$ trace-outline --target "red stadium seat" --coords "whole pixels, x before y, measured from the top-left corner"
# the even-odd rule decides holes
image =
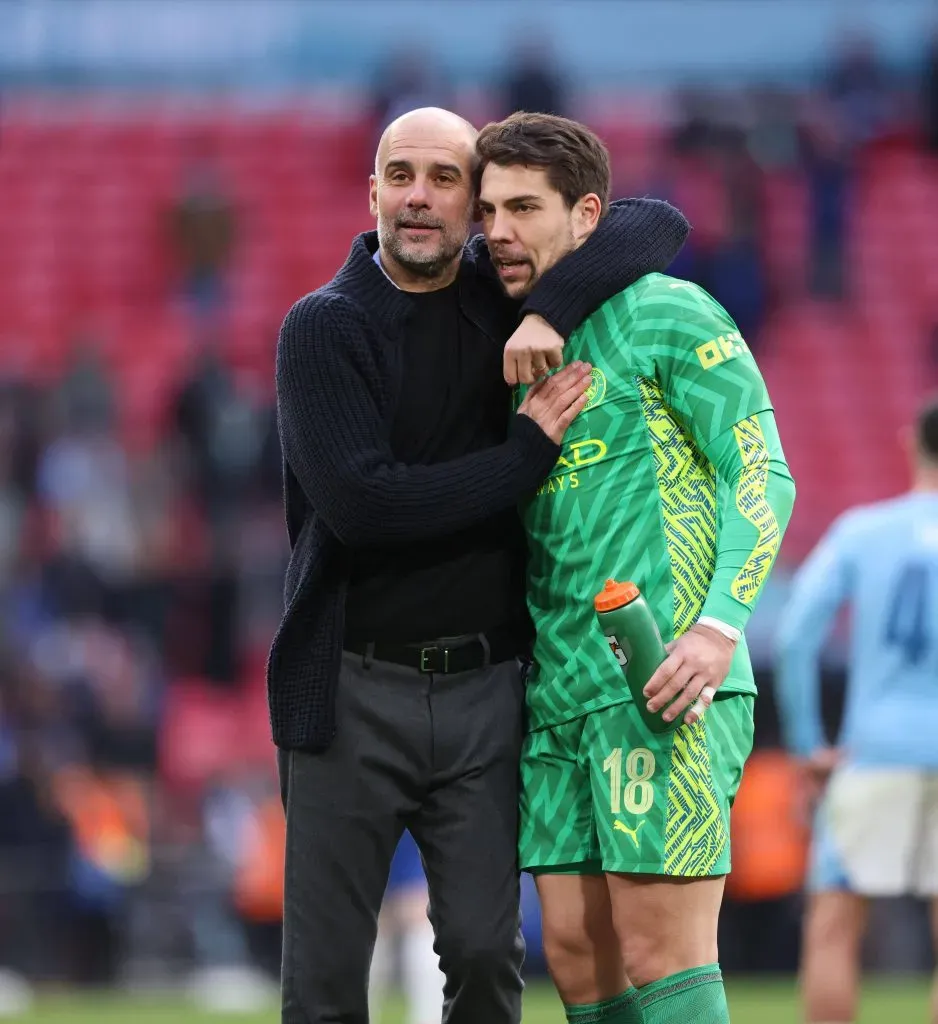
[[[159,740],[158,763],[161,777],[169,786],[182,788],[202,787],[216,775],[238,762],[241,756],[241,736],[244,717],[239,695],[220,690],[198,680],[185,680],[172,683],[167,689]]]

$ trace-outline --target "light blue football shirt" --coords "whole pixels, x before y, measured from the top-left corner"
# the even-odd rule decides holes
[[[852,764],[938,768],[938,493],[912,492],[896,499],[850,510],[838,518],[796,574],[777,637],[776,693],[786,745],[801,756],[826,743],[820,713],[819,658],[839,609],[846,606],[851,614],[846,702],[838,744]]]

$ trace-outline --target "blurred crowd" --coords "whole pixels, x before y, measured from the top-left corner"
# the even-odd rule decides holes
[[[65,376],[47,390],[12,381],[0,390],[0,595],[3,610],[0,662],[0,963],[32,976],[101,984],[125,970],[127,953],[204,965],[248,963],[253,922],[240,922],[233,879],[250,869],[252,846],[266,840],[265,816],[278,797],[271,758],[257,757],[255,767],[233,760],[246,749],[231,748],[220,776],[203,775],[177,763],[193,754],[175,745],[211,743],[198,730],[166,740],[169,684],[190,681],[202,691],[241,698],[249,667],[257,689],[257,665],[278,618],[284,555],[280,503],[280,461],[273,411],[245,392],[205,339],[193,360],[194,372],[175,398],[165,440],[144,457],[130,457],[115,428],[113,384],[84,340]],[[164,934],[164,950],[127,945],[130,934],[153,945],[155,934],[130,912],[146,913],[147,895],[169,863],[173,863],[173,893],[160,893],[161,916],[176,898],[180,920]],[[276,936],[257,952],[269,968],[276,971]],[[257,734],[266,733],[262,700],[254,700]]]
[[[244,241],[236,214],[207,159],[198,158],[165,220],[177,262],[179,289],[165,300],[183,306],[192,328],[188,368],[156,445],[130,452],[115,422],[119,399],[93,332],[76,335],[71,364],[62,378],[46,385],[10,377],[0,387],[0,965],[34,979],[103,984],[126,976],[259,965],[270,979],[277,973],[281,817],[272,749],[264,747],[263,658],[280,613],[286,539],[280,504],[280,457],[270,384],[230,367],[222,355],[231,256]],[[800,290],[833,303],[850,298],[845,261],[851,190],[866,151],[897,133],[938,154],[938,41],[932,44],[921,73],[897,76],[883,66],[869,40],[850,38],[811,90],[755,89],[730,95],[695,87],[673,97],[675,114],[663,157],[639,172],[622,162],[617,192],[671,198],[695,224],[692,239],[672,271],[702,283],[730,310],[755,350],[772,307]],[[810,260],[795,276],[773,272],[766,252],[761,178],[779,168],[802,175],[810,195]],[[589,119],[545,43],[531,43],[487,102],[494,117],[523,107]],[[371,138],[402,110],[454,100],[446,79],[421,57],[396,57],[374,88]],[[778,949],[774,966],[792,966],[792,949]],[[798,890],[797,869],[785,874],[789,894]],[[776,793],[788,778],[779,768]]]
[[[920,67],[896,69],[882,60],[874,39],[860,31],[844,33],[816,78],[793,87],[755,83],[745,88],[726,89],[710,81],[695,81],[671,95],[662,114],[668,125],[666,141],[649,167],[639,154],[612,149],[615,196],[645,194],[672,200],[689,216],[695,230],[672,272],[699,281],[731,311],[746,337],[755,343],[772,308],[800,293],[835,302],[849,297],[847,254],[852,196],[867,153],[879,146],[912,140],[925,151],[938,155],[938,28],[924,47]],[[499,118],[519,109],[559,113],[592,123],[593,111],[581,102],[548,41],[533,37],[517,50],[505,76],[482,106],[487,116]],[[807,184],[810,233],[807,263],[786,274],[773,266],[766,251],[765,177],[787,173]],[[372,112],[375,134],[401,111],[419,106],[452,104],[455,92],[432,62],[405,52],[393,57],[375,85]]]
[[[667,196],[672,193],[670,170],[689,162],[699,183],[711,182],[710,195],[702,189],[683,203],[697,229],[685,255],[684,273],[707,287],[734,315],[744,335],[755,343],[772,305],[790,298],[801,287],[814,297],[836,301],[846,297],[847,283],[845,267],[852,189],[867,150],[893,135],[913,131],[916,106],[925,118],[925,104],[916,104],[906,82],[894,80],[878,59],[872,40],[858,36],[847,38],[817,86],[805,95],[767,87],[727,97],[691,89],[679,97],[681,115],[655,192]],[[809,241],[807,265],[795,279],[770,273],[766,265],[764,210],[761,205],[765,174],[798,173],[806,183],[809,209]]]

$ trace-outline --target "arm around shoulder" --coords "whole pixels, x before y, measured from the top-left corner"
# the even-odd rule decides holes
[[[626,199],[611,203],[607,213],[587,240],[548,270],[525,302],[521,313],[540,315],[565,339],[604,303],[649,273],[665,271],[682,247],[691,227],[682,213],[665,201],[648,199]]]
[[[365,316],[346,298],[315,293],[299,301],[285,318],[278,343],[276,376],[279,428],[284,455],[313,509],[320,514],[339,539],[349,545],[400,543],[453,532],[486,518],[510,506],[542,480],[556,460],[557,449],[537,426],[517,423],[504,444],[432,466],[410,466],[396,461],[390,448],[384,403],[386,383]]]
[[[586,241],[552,266],[537,283],[519,311],[523,316],[538,315],[564,339],[604,303],[646,274],[667,269],[685,242],[691,226],[682,213],[665,201],[648,199],[624,199],[611,203],[606,214]],[[483,235],[477,235],[470,240],[469,247],[483,271],[498,284]]]

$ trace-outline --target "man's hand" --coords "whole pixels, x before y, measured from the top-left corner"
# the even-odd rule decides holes
[[[816,804],[826,787],[832,773],[842,759],[842,751],[834,747],[821,747],[813,751],[810,756],[799,761],[808,805],[812,808]]]
[[[717,630],[697,623],[678,639],[667,645],[668,656],[649,680],[643,691],[648,700],[648,710],[654,712],[673,701],[662,716],[670,722],[689,707],[684,719],[685,724],[692,724],[701,718],[712,702],[716,691],[726,679],[737,644]]]
[[[505,380],[511,387],[519,383],[532,384],[551,370],[563,365],[563,338],[553,330],[547,322],[535,314],[525,316],[506,344],[504,351],[503,370]]]
[[[519,414],[526,415],[533,419],[538,425],[556,444],[560,444],[567,429],[586,403],[586,396],[591,380],[591,365],[579,362],[575,362],[547,378],[539,381],[530,388],[518,410]]]

